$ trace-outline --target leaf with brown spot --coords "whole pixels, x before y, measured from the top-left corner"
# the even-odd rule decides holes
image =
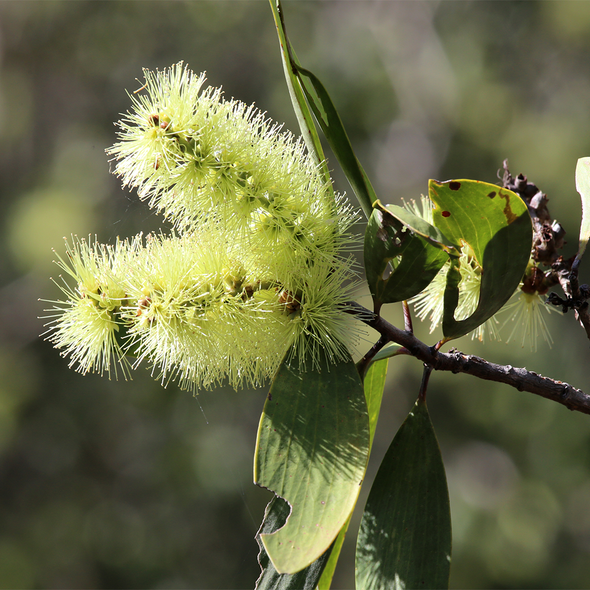
[[[446,339],[457,338],[471,332],[490,318],[506,303],[518,286],[527,266],[532,246],[532,225],[526,204],[516,193],[489,183],[470,180],[456,180],[445,182],[429,180],[429,195],[435,206],[433,213],[434,225],[441,230],[448,239],[455,243],[468,244],[473,251],[476,261],[482,269],[482,280],[478,306],[471,316],[462,320],[456,320],[454,316],[458,301],[460,276],[458,271],[450,271],[447,276],[447,283],[444,299],[443,332]],[[501,198],[489,198],[492,192]]]

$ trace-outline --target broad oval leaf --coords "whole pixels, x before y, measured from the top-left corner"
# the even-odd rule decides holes
[[[579,244],[579,249],[576,258],[579,261],[584,253],[590,236],[590,157],[585,157],[578,160],[575,174],[576,178],[576,188],[581,197],[582,203],[582,214]]]
[[[532,225],[526,204],[518,195],[511,191],[489,183],[463,179],[444,182],[429,180],[429,195],[435,206],[433,213],[434,223],[452,243],[469,245],[482,271],[479,305],[470,317],[457,321],[454,316],[459,296],[458,290],[460,277],[457,267],[448,272],[444,300],[443,333],[446,339],[457,338],[470,332],[492,317],[508,300],[514,292],[522,278],[529,260],[532,246]]]
[[[404,220],[377,201],[365,231],[364,250],[365,266],[367,281],[377,309],[381,304],[397,302],[411,298],[426,288],[449,258],[448,251],[454,248],[442,242],[434,243],[433,235],[437,234],[444,240],[444,236],[433,226],[430,238],[423,237],[428,230],[422,226],[430,224],[421,220],[421,233],[415,232]],[[389,275],[384,277],[388,264],[392,266]],[[408,212],[408,216],[416,217]]]
[[[447,238],[439,229],[403,207],[397,206],[389,203],[385,208],[388,212],[400,221],[410,230],[414,233],[426,239],[429,243],[446,252],[449,256],[454,257],[459,256],[459,245],[451,243]],[[383,207],[378,200],[378,206],[383,209]]]
[[[381,464],[367,501],[358,536],[356,556],[356,590],[444,589],[448,588],[451,550],[451,526],[449,500],[445,472],[437,441],[424,400],[419,399],[396,435]]]
[[[373,441],[377,422],[380,411],[388,365],[388,359],[386,358],[380,362],[373,362],[368,369],[363,382],[364,390],[369,414],[370,434],[370,447]],[[329,590],[345,536],[350,522],[350,516],[341,530],[332,547],[329,558],[318,584],[318,590]]]
[[[276,571],[260,539],[260,535],[272,533],[284,526],[290,511],[288,504],[276,495],[267,506],[262,524],[256,536],[260,551],[258,557],[262,572],[256,583],[255,590],[315,590],[331,555],[331,550],[329,549],[309,566],[294,574],[281,574]]]
[[[289,503],[291,512],[284,527],[271,534],[261,534],[261,540],[278,573],[296,573],[318,559],[333,542],[354,508],[364,476],[369,452],[369,421],[362,383],[352,359],[333,365],[324,360],[319,370],[301,371],[298,357],[288,362],[284,361],[273,382],[260,420],[254,464],[254,482],[271,490]]]

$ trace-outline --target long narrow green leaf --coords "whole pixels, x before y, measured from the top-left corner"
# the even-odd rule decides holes
[[[320,80],[311,72],[297,65],[297,70],[300,75],[306,77],[311,83],[311,89],[306,83],[301,85],[309,104],[327,140],[346,176],[367,218],[371,215],[373,204],[377,198],[374,190],[362,166],[354,153],[349,139],[339,115],[329,95]]]
[[[370,434],[370,443],[371,447],[380,410],[388,365],[388,360],[378,362],[374,362],[369,368],[365,376],[363,385],[369,414]],[[341,530],[332,547],[329,559],[326,565],[318,585],[318,590],[329,590],[344,540],[350,521],[350,517]]]
[[[368,369],[364,379],[364,391],[368,409],[370,430],[370,449],[372,446],[378,418],[380,412],[388,366],[388,358],[377,362],[373,362]]]
[[[333,542],[354,508],[364,476],[368,458],[370,437],[367,407],[362,384],[352,360],[334,365],[322,360],[321,370],[300,371],[299,358],[282,364],[271,387],[260,421],[255,457],[254,482],[271,490],[288,502],[292,510],[285,526],[271,534],[261,534],[261,540],[278,573],[295,573],[308,566],[323,554]]]
[[[306,568],[294,574],[279,574],[271,562],[260,538],[260,534],[270,534],[280,529],[285,523],[290,511],[288,504],[276,495],[270,502],[266,509],[264,519],[256,538],[260,550],[258,559],[262,572],[256,583],[255,590],[314,590],[317,586],[331,553],[330,548],[313,563]]]
[[[339,533],[334,542],[327,562],[317,585],[317,590],[330,590],[332,581],[341,551],[344,541],[352,516],[351,514]]]
[[[579,246],[578,252],[576,257],[578,262],[584,253],[590,236],[590,157],[587,157],[578,159],[576,170],[576,188],[581,197],[582,203],[582,215],[580,231]]]
[[[275,23],[280,44],[282,61],[287,85],[296,117],[309,153],[320,167],[327,186],[332,186],[329,172],[319,136],[303,92],[301,83],[292,66],[296,61],[287,36],[283,16],[283,10],[280,0],[269,0]]]
[[[356,590],[444,589],[448,587],[451,549],[451,526],[449,501],[445,472],[436,438],[424,399],[419,399],[396,435],[382,462],[369,496],[363,517],[357,542],[356,565]]]
[[[396,356],[401,353],[401,352],[404,347],[398,344],[394,343],[390,343],[385,346],[377,353],[373,359],[373,362],[375,362],[386,359]]]

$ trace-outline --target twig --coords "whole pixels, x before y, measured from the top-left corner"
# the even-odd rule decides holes
[[[590,339],[590,315],[588,303],[589,294],[588,285],[579,285],[578,276],[578,266],[571,264],[571,261],[564,261],[560,258],[552,267],[564,292],[566,299],[562,300],[554,295],[549,301],[556,301],[558,305],[562,305],[562,309],[564,313],[570,308],[574,309],[575,316],[584,329],[588,338]]]
[[[401,330],[357,303],[351,301],[348,305],[348,311],[355,314],[365,323],[381,334],[380,343],[383,339],[395,342],[405,347],[410,354],[435,370],[457,373],[465,373],[483,379],[507,384],[521,391],[526,391],[546,398],[561,404],[571,410],[590,414],[590,396],[578,389],[566,383],[548,378],[522,368],[495,364],[473,355],[466,355],[458,351],[443,353],[427,345],[406,330]]]
[[[419,399],[424,400],[426,399],[427,388],[430,376],[432,371],[432,367],[428,365],[424,365],[424,369],[421,383],[419,393]]]

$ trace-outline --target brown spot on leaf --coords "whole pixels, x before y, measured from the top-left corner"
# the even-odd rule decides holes
[[[451,213],[448,211],[442,211],[442,213],[441,213],[443,217],[448,218],[446,217],[450,217]]]
[[[449,188],[454,191],[456,191],[460,189],[461,187],[461,183],[456,181],[451,181],[449,184]]]
[[[487,196],[492,199],[496,196],[497,193],[495,191],[491,191]]]
[[[503,212],[509,225],[514,222],[518,217],[513,213],[511,209],[510,198],[510,192],[505,192],[500,189],[499,194],[501,198],[506,200],[506,204],[504,208]]]

